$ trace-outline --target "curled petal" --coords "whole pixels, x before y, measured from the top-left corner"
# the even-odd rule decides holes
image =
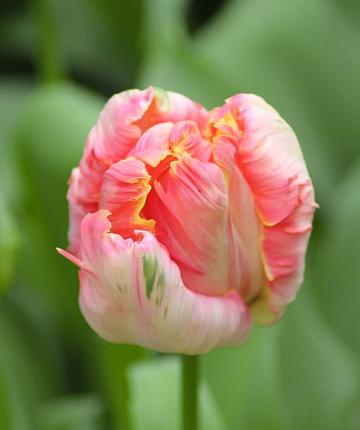
[[[101,113],[96,126],[92,128],[88,136],[83,157],[80,162],[79,169],[71,175],[68,196],[70,211],[70,221],[69,248],[75,253],[79,253],[79,235],[81,219],[80,214],[85,214],[97,210],[101,185],[106,171],[112,163],[119,160],[125,156],[133,146],[141,134],[140,128],[134,123],[142,118],[152,102],[154,91],[150,88],[144,91],[134,90],[121,93],[112,97],[105,106]]]
[[[147,196],[152,188],[149,184],[151,177],[148,173],[143,162],[133,158],[128,158],[114,164],[106,171],[101,189],[100,196],[99,207],[103,209],[108,209],[112,214],[110,218],[114,231],[126,237],[131,236],[135,229],[144,229],[153,230],[154,226],[154,221],[145,219],[140,216],[140,212],[144,206]]]
[[[177,161],[173,161],[170,165],[170,169],[154,182],[153,189],[145,206],[143,213],[149,218],[156,220],[156,236],[167,248],[171,257],[179,266],[184,283],[189,289],[206,294],[216,295],[225,293],[230,288],[229,284],[228,251],[227,243],[228,203],[227,191],[224,177],[220,168],[212,163],[202,162],[189,156],[184,156]]]
[[[229,202],[229,234],[228,236],[231,280],[232,285],[236,285],[244,299],[248,302],[252,301],[263,287],[265,282],[265,277],[261,259],[260,246],[260,231],[261,227],[256,212],[256,207],[252,193],[241,172],[236,166],[233,167],[228,186]]]
[[[158,103],[161,107],[155,115],[156,119],[154,123],[170,121],[174,123],[186,120],[190,120],[196,123],[201,131],[208,121],[208,111],[201,105],[181,94],[169,91],[165,91],[157,88],[155,91],[159,101]]]
[[[173,352],[191,354],[205,353],[217,346],[228,345],[238,345],[246,338],[250,325],[247,310],[238,293],[230,292],[222,297],[207,297],[188,290],[183,284],[178,267],[171,260],[165,248],[148,231],[138,232],[140,240],[124,239],[118,235],[110,232],[109,212],[101,210],[93,214],[87,215],[82,222],[81,263],[71,257],[73,261],[81,266],[80,277],[81,284],[80,297],[80,305],[85,317],[92,328],[101,336],[110,341],[135,344],[165,352]]]
[[[99,119],[96,126],[96,143],[94,147],[94,153],[97,158],[114,162],[126,156],[140,136],[142,131],[139,123],[146,114],[152,103],[154,96],[154,92],[151,87],[143,91],[137,90],[131,90],[116,94],[110,98],[100,115]]]
[[[100,189],[105,171],[114,163],[125,158],[134,147],[141,135],[150,127],[161,122],[188,120],[196,121],[201,127],[207,121],[207,111],[202,107],[191,100],[181,95],[150,87],[145,90],[130,90],[114,95],[107,103],[101,113],[96,125],[90,132],[86,143],[84,155],[75,178],[71,177],[68,198],[70,206],[70,229],[74,232],[79,230],[79,213],[88,213],[90,208],[97,211]],[[74,252],[78,252],[77,245],[78,239],[74,234],[70,234],[70,247]]]
[[[171,130],[170,139],[170,147],[175,154],[181,154],[186,153],[199,160],[204,161],[209,161],[212,149],[210,142],[202,137],[198,125],[193,121],[183,121],[177,122]]]
[[[79,186],[80,172],[79,168],[74,168],[69,181],[71,185],[67,194],[67,198],[69,202],[69,208],[70,222],[68,234],[69,247],[69,251],[75,254],[78,254],[80,245],[80,225],[83,218],[87,213],[96,211],[98,207],[97,202],[87,201],[81,201],[78,197],[81,193]]]
[[[275,322],[282,314],[287,304],[294,300],[299,287],[303,281],[305,253],[312,228],[312,218],[315,207],[313,197],[313,190],[310,181],[303,186],[300,197],[302,202],[287,219],[275,226],[270,227],[263,225],[261,234],[262,238],[263,259],[266,275],[268,292],[260,294],[257,300],[255,300],[252,306],[252,313],[255,321],[259,323],[266,324]]]
[[[270,226],[277,224],[291,214],[297,205],[301,185],[307,181],[309,177],[298,141],[293,131],[274,109],[269,106],[263,99],[254,95],[241,94],[227,100],[227,104],[236,106],[238,113],[237,119],[241,122],[244,133],[237,146],[238,155],[237,160],[240,167],[253,192],[260,217],[263,223]]]
[[[142,132],[141,128],[137,124],[146,114],[152,103],[154,96],[153,88],[149,88],[143,91],[135,90],[126,91],[115,95],[107,102],[100,115],[96,125],[90,132],[86,143],[84,155],[80,163],[79,182],[77,197],[80,202],[98,202],[99,191],[105,171],[115,162],[126,157],[135,144]]]
[[[136,142],[145,131],[154,125],[166,122],[176,122],[184,120],[192,120],[201,127],[207,119],[207,113],[205,109],[191,100],[179,94],[156,89],[150,87],[144,91],[136,90],[130,90],[115,95],[108,101],[101,114],[96,126],[96,142],[94,148],[94,153],[96,157],[105,161],[109,161],[114,162],[126,157],[133,148]]]
[[[169,141],[170,133],[173,127],[173,123],[168,122],[155,125],[151,127],[143,134],[130,154],[152,167],[156,167],[164,158],[169,155]]]
[[[168,122],[157,124],[151,127],[141,136],[133,150],[129,155],[134,156],[148,165],[153,168],[158,167],[165,158],[169,156],[175,159],[185,154],[187,154],[202,161],[209,161],[212,149],[210,142],[203,138],[201,134],[198,125],[193,121],[188,120],[175,123]]]
[[[295,134],[278,113],[259,97],[253,95],[241,94],[231,98],[226,102],[239,127],[243,132],[237,143],[237,163],[252,192],[261,226],[261,240],[260,245],[266,280],[265,292],[261,293],[253,306],[254,318],[261,322],[271,322],[278,318],[287,304],[293,300],[302,280],[305,253],[315,206],[314,201],[313,188]]]

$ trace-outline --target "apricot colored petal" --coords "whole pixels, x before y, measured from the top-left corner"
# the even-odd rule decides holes
[[[210,142],[204,139],[197,124],[193,121],[187,120],[175,123],[167,122],[155,125],[149,128],[141,137],[134,148],[129,154],[141,160],[145,163],[154,168],[158,166],[167,156],[171,155],[174,159],[185,154],[190,155],[202,161],[209,161],[212,150]]]
[[[263,223],[267,225],[274,225],[282,221],[294,210],[297,205],[300,186],[308,179],[308,174],[298,141],[293,131],[274,109],[258,96],[246,94],[241,94],[232,97],[226,101],[228,105],[236,107],[238,112],[237,118],[243,128],[243,135],[237,146],[237,159],[239,166],[251,188],[254,195],[259,213]]]
[[[131,157],[113,164],[107,171],[106,171],[100,192],[99,207],[111,211],[112,214],[110,218],[113,226],[113,231],[125,236],[131,236],[135,229],[146,229],[153,230],[154,224],[153,220],[146,220],[140,216],[140,212],[144,206],[147,196],[151,189],[149,184],[151,177],[148,173],[144,163],[137,159]]]
[[[81,195],[79,188],[80,172],[80,168],[73,169],[69,182],[70,186],[67,194],[67,198],[69,203],[69,216],[70,220],[68,233],[69,249],[72,253],[77,254],[79,253],[80,239],[80,225],[83,218],[87,213],[96,211],[98,207],[97,202],[87,201],[83,201],[79,199],[79,195]]]
[[[171,260],[165,248],[161,246],[152,234],[146,231],[136,233],[143,236],[141,240],[124,239],[120,236],[110,232],[111,224],[108,219],[109,212],[102,210],[84,217],[82,224],[80,287],[80,306],[85,317],[90,325],[101,337],[113,342],[136,344],[163,352],[194,354],[204,353],[218,346],[229,345],[237,345],[243,342],[250,328],[250,322],[246,307],[237,292],[231,292],[223,297],[207,297],[190,291],[183,285],[178,267]]]
[[[100,115],[96,125],[90,132],[85,146],[85,150],[79,166],[79,173],[76,197],[80,203],[84,204],[97,202],[99,197],[99,192],[105,171],[114,163],[126,157],[128,153],[133,147],[141,135],[142,131],[137,124],[145,115],[151,104],[154,96],[153,88],[149,88],[143,91],[135,90],[126,91],[115,95],[107,102]]]
[[[170,133],[173,127],[173,123],[169,122],[157,124],[151,127],[143,134],[130,154],[140,160],[152,167],[156,167],[169,153],[169,141]]]
[[[302,187],[300,198],[302,202],[287,219],[275,226],[270,227],[263,225],[261,234],[262,238],[261,243],[263,251],[263,259],[267,281],[267,286],[265,290],[252,305],[252,314],[255,321],[262,324],[267,324],[275,322],[282,314],[287,304],[293,301],[300,286],[303,281],[306,251],[312,228],[312,219],[314,210],[316,206],[313,200],[313,189],[310,181]]]
[[[202,161],[209,161],[212,150],[211,144],[208,140],[204,139],[197,124],[193,121],[187,120],[189,121],[180,121],[175,124],[174,125],[171,131],[170,138],[170,147],[175,154],[181,154],[186,153],[195,158]]]
[[[69,247],[74,253],[78,253],[80,224],[82,217],[87,213],[97,210],[101,184],[103,180],[104,174],[114,161],[117,161],[126,155],[141,135],[141,129],[133,124],[142,117],[151,104],[153,96],[153,91],[151,88],[144,91],[133,90],[118,94],[112,97],[105,106],[101,113],[97,123],[91,130],[88,136],[83,157],[80,162],[78,170],[73,171],[70,181],[68,196],[70,210]]]
[[[227,178],[229,179],[236,164],[235,159],[236,148],[232,142],[228,141],[221,141],[216,144],[213,149],[213,156],[214,162],[218,165],[223,168]]]
[[[232,111],[237,113],[236,119],[243,133],[237,144],[237,162],[242,173],[252,192],[261,224],[261,240],[260,245],[266,280],[265,289],[254,303],[253,308],[254,319],[266,323],[278,319],[286,305],[294,299],[303,277],[305,253],[315,206],[314,201],[313,188],[295,134],[275,110],[259,97],[254,95],[240,94],[226,100]]]
[[[175,123],[181,121],[190,120],[196,123],[201,131],[208,121],[208,111],[201,105],[181,94],[175,92],[160,90],[162,89],[155,89],[159,107],[155,115],[156,119],[153,123],[170,121]]]
[[[212,163],[202,162],[189,156],[184,156],[177,161],[172,162],[168,171],[155,181],[144,210],[147,217],[152,218],[156,221],[156,235],[159,240],[168,250],[172,259],[178,264],[185,284],[188,288],[204,294],[215,295],[222,294],[229,290],[227,235],[227,219],[228,201],[225,180],[221,169]]]
[[[260,231],[261,227],[256,212],[255,202],[249,186],[246,182],[240,170],[235,166],[233,167],[228,186],[229,200],[229,233],[228,237],[230,265],[231,284],[236,285],[244,299],[248,302],[252,301],[257,295],[263,287],[265,283],[265,277],[261,259],[260,244]]]
[[[90,131],[76,177],[71,177],[68,198],[70,206],[70,230],[74,232],[79,230],[79,214],[83,214],[97,210],[100,189],[105,171],[114,163],[128,156],[143,133],[150,127],[161,122],[188,120],[196,121],[201,126],[207,121],[207,112],[202,106],[179,94],[150,87],[144,90],[131,90],[122,92],[111,97],[104,107],[95,126]],[[70,249],[77,253],[79,234],[70,233]]]

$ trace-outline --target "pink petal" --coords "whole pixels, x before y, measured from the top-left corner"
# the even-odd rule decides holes
[[[145,91],[135,90],[126,91],[115,95],[108,101],[100,115],[97,124],[90,132],[86,144],[84,155],[80,163],[79,170],[71,179],[68,197],[70,208],[70,247],[76,254],[80,235],[76,233],[79,229],[80,215],[97,210],[97,206],[101,184],[106,170],[114,163],[125,158],[134,147],[141,135],[148,128],[160,122],[186,120],[192,120],[203,126],[207,119],[207,111],[201,106],[181,95],[149,87]]]
[[[209,161],[211,155],[212,149],[210,142],[201,135],[198,125],[193,121],[188,120],[186,121],[180,121],[175,124],[168,122],[157,124],[149,128],[141,137],[129,155],[137,158],[153,168],[157,167],[167,156],[171,155],[174,159],[186,153],[202,161]]]
[[[87,213],[96,211],[98,207],[97,201],[93,202],[89,200],[90,201],[83,201],[78,197],[81,195],[79,183],[81,174],[79,168],[75,168],[72,172],[69,182],[70,182],[70,186],[67,194],[67,198],[69,203],[69,211],[70,219],[68,235],[69,247],[69,251],[77,255],[79,253],[80,241],[80,225],[83,218]]]
[[[223,294],[231,288],[229,282],[227,234],[228,216],[228,202],[227,191],[224,177],[220,168],[214,164],[200,161],[187,155],[170,164],[170,169],[164,173],[154,183],[154,189],[149,195],[143,213],[156,221],[155,233],[157,238],[168,250],[172,259],[176,262],[180,269],[182,277],[187,288],[204,294],[213,295]]]
[[[170,152],[169,143],[170,133],[173,127],[173,123],[169,122],[164,122],[150,127],[140,138],[130,155],[135,157],[147,164],[155,168]]]
[[[260,246],[260,224],[256,212],[255,202],[251,191],[242,174],[238,168],[234,166],[230,177],[228,190],[229,194],[229,232],[228,236],[230,263],[231,285],[236,285],[242,297],[248,302],[252,301],[256,297],[263,287],[265,283],[265,276],[261,259]]]
[[[212,149],[210,142],[208,140],[204,139],[197,124],[193,121],[187,120],[189,121],[180,121],[175,124],[174,125],[171,131],[170,138],[170,146],[173,152],[180,155],[186,153],[199,160],[204,161],[209,161],[211,155]]]
[[[190,120],[196,123],[202,131],[208,120],[208,112],[203,106],[195,102],[183,95],[174,92],[157,89],[155,90],[162,106],[158,111],[156,122],[163,122],[170,121],[174,123],[179,121]]]
[[[144,219],[139,215],[144,206],[147,197],[151,189],[149,184],[151,177],[148,173],[143,162],[134,158],[129,158],[115,163],[106,171],[100,193],[99,207],[103,209],[108,209],[112,214],[110,218],[113,226],[113,231],[118,233],[125,237],[130,237],[135,229],[147,229],[152,231],[154,228],[154,221]]]
[[[278,113],[260,98],[253,95],[241,94],[228,99],[226,104],[236,120],[242,135],[237,142],[237,163],[254,197],[257,211],[261,224],[261,251],[267,281],[265,289],[253,306],[254,318],[261,322],[271,322],[278,318],[287,304],[294,299],[303,277],[305,253],[314,211],[314,198],[312,185],[295,135],[292,130],[278,114]]]
[[[166,122],[176,122],[184,120],[191,120],[199,124],[200,128],[207,119],[207,111],[200,105],[182,95],[149,87],[148,89],[143,91],[137,90],[126,91],[115,95],[109,100],[102,112],[96,126],[96,142],[94,146],[94,156],[104,161],[112,163],[124,158],[128,155],[143,132],[154,125]]]
[[[237,292],[229,292],[225,297],[207,297],[193,292],[184,287],[178,267],[172,262],[165,248],[161,246],[152,234],[146,231],[137,232],[141,240],[124,239],[118,235],[110,233],[111,225],[108,220],[109,212],[101,211],[86,216],[82,222],[81,263],[90,270],[82,269],[80,273],[81,286],[80,295],[80,306],[87,321],[99,335],[112,342],[136,344],[164,352],[195,354],[204,353],[218,346],[229,345],[237,345],[243,342],[249,330],[250,324],[246,307]]]
[[[236,161],[237,145],[243,134],[232,112],[231,106],[225,105],[210,112],[208,128],[206,132],[213,145],[213,161],[222,168],[228,185],[229,213],[228,240],[230,265],[229,263],[230,285],[240,291],[241,295],[247,302],[251,302],[261,291],[265,283],[265,277],[260,254],[260,223],[256,211],[255,199],[249,186],[237,165]]]
[[[299,288],[303,280],[305,257],[308,242],[312,228],[312,218],[315,207],[313,197],[313,190],[310,180],[306,185],[304,183],[300,196],[301,203],[287,219],[275,226],[269,227],[264,225],[262,229],[262,238],[263,258],[267,279],[267,284],[270,291],[267,297],[262,296],[254,303],[252,311],[255,320],[260,323],[271,323],[277,320],[283,312],[287,304],[293,301]],[[264,299],[265,303],[261,303]]]
[[[285,219],[296,207],[301,184],[305,183],[309,177],[298,141],[293,131],[274,109],[269,106],[263,99],[255,95],[239,94],[227,100],[227,104],[236,106],[238,113],[237,119],[241,122],[244,132],[237,148],[238,152],[238,163],[255,197],[256,203],[262,222],[267,225],[275,225]]]

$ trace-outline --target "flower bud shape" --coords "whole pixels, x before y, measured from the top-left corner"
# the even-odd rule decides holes
[[[107,103],[89,134],[80,164],[71,174],[68,198],[70,208],[69,251],[58,251],[80,267],[80,307],[88,323],[101,337],[112,342],[136,344],[159,351],[192,354],[204,353],[216,347],[240,345],[247,338],[252,322],[270,324],[278,320],[288,303],[293,301],[303,278],[305,255],[315,207],[313,187],[295,134],[277,112],[257,95],[239,94],[227,99],[224,105],[209,112],[202,106],[179,94],[150,87],[144,91],[132,90],[114,95]]]

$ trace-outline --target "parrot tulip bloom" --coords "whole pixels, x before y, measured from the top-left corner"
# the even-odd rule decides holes
[[[149,88],[143,91],[131,90],[113,96],[105,106],[96,125],[90,132],[80,165],[72,171],[68,196],[70,208],[69,251],[58,251],[80,267],[80,307],[90,326],[102,337],[113,342],[136,344],[160,351],[193,354],[203,353],[219,346],[237,346],[247,337],[252,321],[264,324],[274,323],[294,298],[303,278],[305,254],[315,206],[313,188],[295,134],[275,110],[259,97],[247,94],[238,94],[228,99],[223,106],[210,111],[180,94]]]

